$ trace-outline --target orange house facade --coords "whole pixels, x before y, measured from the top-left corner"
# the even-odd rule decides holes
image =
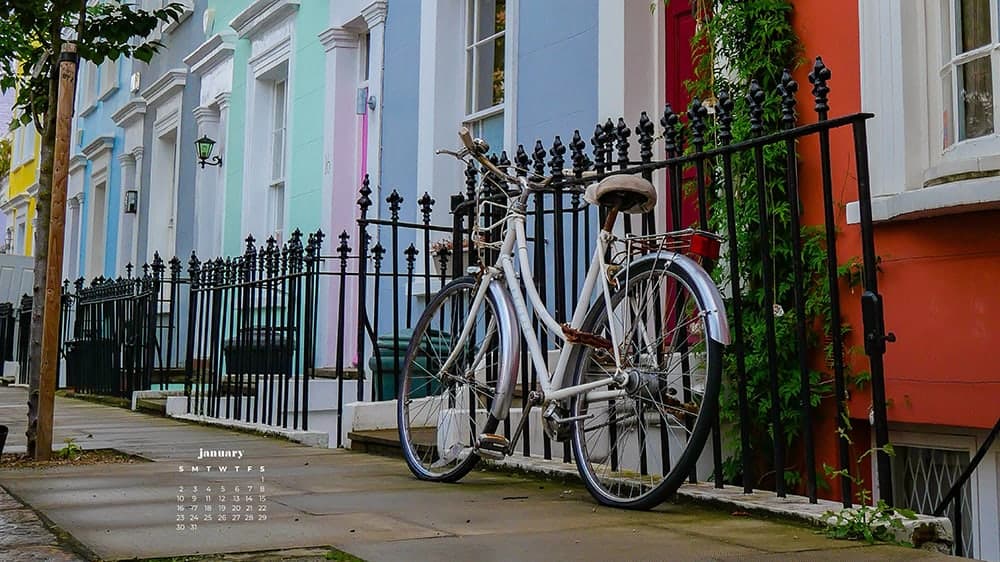
[[[994,111],[1000,82],[1000,25],[997,2],[986,0],[861,0],[831,8],[829,4],[808,0],[794,2],[793,22],[806,54],[821,54],[832,71],[831,116],[863,111],[876,114],[868,123],[868,146],[876,252],[880,258],[878,284],[884,299],[886,329],[897,336],[885,354],[885,373],[895,504],[930,513],[976,454],[1000,415],[1000,368],[993,356],[1000,348],[1000,116]],[[994,443],[962,491],[961,539],[965,556],[1000,561],[1000,444]],[[847,130],[832,137],[834,190],[840,196],[838,257],[842,263],[858,254],[859,225],[852,140]],[[863,452],[874,442],[869,431],[869,388],[852,388],[850,406],[856,451]],[[800,176],[807,222],[822,223],[819,189],[819,161],[802,161]],[[800,110],[808,122],[812,103],[805,66],[795,76],[801,85]],[[835,437],[823,428],[816,434],[829,436],[821,446],[820,462],[836,463]],[[861,327],[860,310],[852,297],[844,305],[845,322]],[[875,487],[874,470],[863,476]],[[814,153],[812,147],[802,146],[802,154]]]

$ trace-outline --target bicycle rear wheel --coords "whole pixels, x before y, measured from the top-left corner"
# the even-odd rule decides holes
[[[593,305],[581,329],[609,338],[609,316],[619,335],[619,351],[628,382],[622,386],[602,388],[576,396],[571,402],[573,451],[578,468],[588,490],[601,504],[628,509],[650,509],[676,491],[695,466],[716,415],[722,367],[722,345],[705,315],[711,300],[708,295],[701,294],[687,271],[669,259],[642,261],[619,279],[618,289],[612,298],[612,315],[608,314],[603,298]],[[614,351],[582,347],[576,356],[574,385],[605,377],[615,372]]]
[[[480,433],[493,433],[500,422],[489,413],[496,396],[496,384],[501,357],[500,342],[505,333],[498,322],[496,301],[489,291],[474,317],[468,318],[479,285],[473,277],[463,277],[448,284],[431,300],[414,329],[405,359],[397,408],[399,436],[407,466],[416,477],[423,480],[453,482],[468,473],[479,460],[474,448]],[[452,351],[456,346],[467,320],[473,322],[470,335],[458,350],[455,360],[447,369],[443,369]]]

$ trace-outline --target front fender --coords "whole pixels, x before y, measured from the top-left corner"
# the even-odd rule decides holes
[[[504,289],[501,282],[494,279],[491,283],[489,289],[490,294],[496,304],[498,328],[505,327],[508,333],[504,334],[498,334],[501,344],[501,358],[496,390],[496,398],[491,409],[491,415],[500,420],[506,419],[513,399],[513,387],[517,379],[520,355],[520,336],[514,329],[517,325],[516,313],[509,292]]]
[[[643,267],[670,267],[670,263],[679,270],[675,271],[703,301],[699,303],[706,312],[707,316],[706,321],[713,339],[724,345],[728,345],[730,341],[730,333],[723,299],[715,283],[707,272],[694,260],[682,254],[671,252],[661,251],[645,255],[630,263],[628,268],[621,270],[618,275],[623,284],[630,268],[634,270]]]

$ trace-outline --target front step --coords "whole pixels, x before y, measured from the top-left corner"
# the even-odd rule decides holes
[[[353,431],[348,433],[348,437],[351,442],[351,450],[365,453],[391,457],[402,458],[402,448],[399,440],[398,431],[394,428],[390,429]]]
[[[402,449],[397,428],[353,431],[348,433],[348,437],[351,441],[351,450],[373,454],[401,458],[403,457]],[[418,448],[436,448],[436,430],[432,428],[414,430],[415,442]]]
[[[166,415],[167,398],[145,398],[141,399],[137,399],[135,403],[135,410],[143,412],[162,416]]]

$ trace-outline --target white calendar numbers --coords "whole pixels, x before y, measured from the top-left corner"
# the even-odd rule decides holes
[[[177,472],[181,479],[176,488],[176,510],[173,523],[178,533],[190,533],[208,529],[216,525],[244,525],[267,521],[268,512],[267,491],[264,480],[265,467],[248,461],[243,450],[200,448],[191,462],[180,464]]]

